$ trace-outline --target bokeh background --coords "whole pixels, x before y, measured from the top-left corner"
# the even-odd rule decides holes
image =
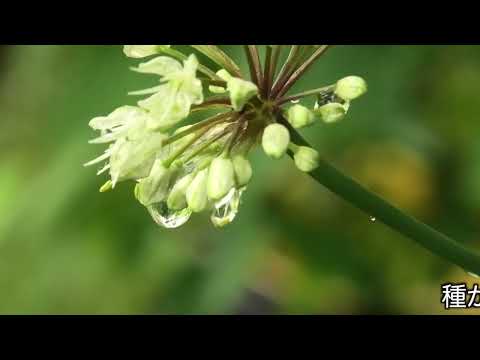
[[[122,183],[115,191],[101,194],[97,191],[106,179],[95,175],[95,169],[81,167],[103,149],[86,143],[95,135],[87,125],[91,117],[107,114],[120,105],[136,102],[125,93],[154,84],[153,78],[128,71],[137,61],[124,58],[121,46],[0,46],[0,313],[9,314],[446,314],[460,313],[442,310],[440,285],[449,282],[473,284],[477,280],[356,210],[295,169],[288,159],[270,161],[258,150],[253,157],[254,175],[235,223],[220,231],[211,226],[207,214],[194,216],[183,228],[168,231],[155,225],[144,208],[133,199],[133,183]],[[369,83],[369,94],[354,103],[345,122],[331,126],[321,124],[303,131],[304,136],[338,167],[400,207],[470,247],[480,249],[480,123],[479,118],[480,46],[337,46],[326,54],[295,89],[323,86],[351,74],[363,76]],[[224,49],[245,65],[241,47],[225,45]],[[464,314],[479,313],[473,310],[463,310]]]

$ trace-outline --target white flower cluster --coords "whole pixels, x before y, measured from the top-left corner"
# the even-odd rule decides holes
[[[296,129],[311,126],[319,118],[329,124],[344,118],[352,101],[367,92],[366,82],[361,78],[354,76],[343,78],[333,85],[288,97],[283,95],[289,81],[296,73],[292,67],[296,62],[292,57],[290,65],[280,70],[277,81],[273,82],[276,69],[261,71],[257,52],[249,45],[246,50],[249,54],[253,82],[244,79],[238,66],[218,47],[211,45],[191,45],[222,68],[216,72],[199,63],[195,54],[187,56],[167,45],[124,45],[124,54],[132,58],[153,57],[131,69],[135,72],[157,76],[160,84],[151,88],[129,93],[143,98],[134,106],[121,106],[108,115],[92,119],[88,125],[101,134],[89,143],[109,145],[103,154],[85,165],[103,164],[97,174],[109,171],[110,179],[100,189],[101,193],[112,189],[121,181],[136,180],[135,197],[146,208],[157,223],[168,228],[175,228],[185,223],[193,213],[210,211],[213,224],[218,227],[228,225],[237,214],[241,196],[252,177],[252,168],[247,158],[250,150],[260,143],[266,155],[273,159],[281,159],[287,152],[293,156],[297,168],[305,172],[313,172],[320,164],[319,152],[311,148],[297,145],[290,140]],[[216,115],[187,126],[181,123],[195,110],[207,110],[219,106],[223,108]],[[313,111],[299,104],[297,100],[306,96],[318,96]],[[314,51],[312,56],[322,52],[321,45],[306,46]],[[205,100],[203,89],[205,85],[214,96]],[[281,106],[291,100],[296,103],[284,112]],[[292,50],[292,56],[300,54]],[[278,51],[278,46],[269,52]],[[197,77],[197,73],[207,77]]]
[[[158,75],[161,84],[149,89],[129,93],[133,95],[149,95],[149,97],[138,102],[138,106],[122,106],[107,116],[93,118],[88,125],[99,132],[101,136],[89,142],[93,144],[110,144],[104,154],[86,164],[86,166],[102,163],[106,163],[97,174],[109,171],[111,179],[99,190],[106,191],[114,187],[119,181],[136,180],[135,195],[139,202],[147,208],[156,222],[168,228],[175,228],[185,223],[193,212],[200,212],[208,209],[212,210],[212,221],[217,226],[223,226],[232,221],[238,211],[239,199],[252,175],[252,169],[241,148],[228,154],[224,151],[232,134],[228,121],[213,122],[197,131],[192,131],[192,126],[180,127],[170,134],[181,121],[187,118],[193,105],[200,105],[204,101],[202,83],[197,77],[198,59],[192,54],[181,63],[170,56],[158,56],[132,69],[137,72]],[[247,101],[258,93],[256,86],[248,81],[228,76],[226,84],[234,109],[241,110]],[[157,54],[168,48],[168,45],[125,45],[124,52],[128,57],[141,58]],[[220,114],[219,119],[229,120]]]

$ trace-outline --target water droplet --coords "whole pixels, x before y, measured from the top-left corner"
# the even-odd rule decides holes
[[[293,104],[297,104],[300,103],[300,100],[298,99],[294,100],[291,100],[292,105]]]
[[[467,272],[468,275],[473,277],[479,279],[480,277],[479,275],[471,272]]]
[[[159,225],[163,227],[171,229],[180,227],[188,221],[192,213],[190,209],[186,208],[180,211],[176,211],[169,209],[165,201],[152,205],[147,208],[154,221]]]
[[[238,212],[238,210],[242,193],[246,190],[246,186],[245,188],[237,189],[233,188],[224,198],[215,203],[211,218],[212,223],[217,227],[223,227],[231,223],[235,218]]]
[[[376,217],[371,217],[370,220],[372,222],[376,222],[377,218],[376,220]]]

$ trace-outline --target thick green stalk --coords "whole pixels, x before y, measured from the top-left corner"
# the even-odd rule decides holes
[[[310,173],[311,177],[331,191],[361,210],[365,212],[377,221],[381,222],[416,242],[433,253],[459,266],[468,272],[475,274],[480,274],[480,255],[472,251],[441,233],[412,217],[406,214],[378,196],[372,193],[350,178],[342,173],[325,161],[321,160],[317,169]],[[290,125],[290,129],[292,136],[292,141],[298,145],[306,146],[310,146]]]

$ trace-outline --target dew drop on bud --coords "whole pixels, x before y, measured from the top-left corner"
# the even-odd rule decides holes
[[[238,210],[242,193],[245,191],[246,187],[242,187],[244,188],[238,189],[234,188],[230,190],[228,194],[220,200],[215,203],[213,211],[211,216],[211,220],[215,227],[223,227],[231,223],[235,218],[238,212]]]
[[[188,207],[182,210],[178,211],[173,210],[169,209],[165,201],[148,206],[147,208],[154,221],[159,225],[165,228],[171,229],[180,227],[188,221],[192,213],[192,212]]]

